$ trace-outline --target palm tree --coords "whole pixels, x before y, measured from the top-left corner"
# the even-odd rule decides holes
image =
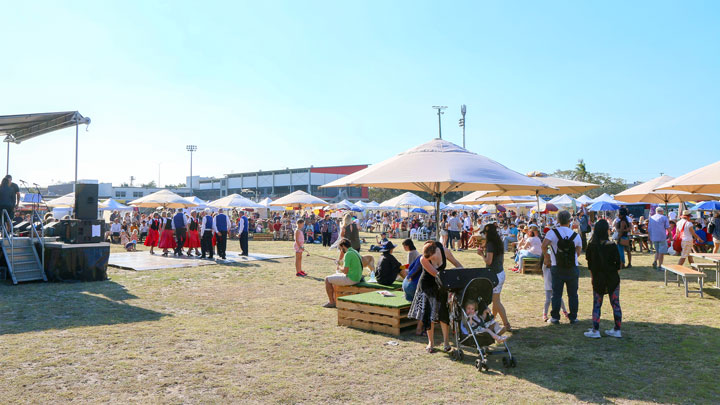
[[[584,160],[585,159],[579,159],[574,171],[575,172],[574,174],[575,180],[584,181],[586,181],[588,174]]]

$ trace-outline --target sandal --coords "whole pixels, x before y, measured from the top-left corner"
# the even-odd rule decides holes
[[[328,302],[329,303],[324,304],[323,307],[326,308],[336,308],[336,305],[334,304],[332,304]]]
[[[436,352],[436,349],[433,347],[426,347],[426,349],[425,349],[428,354],[431,354]]]
[[[444,346],[444,351],[446,352],[450,352],[452,349],[450,345],[449,344]]]

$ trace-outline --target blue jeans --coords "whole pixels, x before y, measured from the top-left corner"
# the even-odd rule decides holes
[[[417,288],[418,280],[416,280],[412,281],[406,278],[405,278],[402,283],[402,289],[405,295],[406,300],[410,302],[412,302],[414,298],[415,294]]]
[[[503,238],[504,251],[508,251],[509,245],[509,244],[513,242],[517,242],[517,238],[515,236],[511,235],[510,235]]]
[[[560,320],[560,309],[564,285],[567,286],[568,304],[569,313],[568,317],[571,321],[577,319],[577,314],[579,305],[578,298],[578,290],[579,270],[576,266],[570,269],[561,269],[556,266],[551,266],[552,284],[552,302],[551,317],[554,319]]]

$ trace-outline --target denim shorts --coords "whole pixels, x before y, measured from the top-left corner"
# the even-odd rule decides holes
[[[661,254],[666,254],[668,253],[668,249],[667,242],[665,241],[661,241],[659,242],[652,242],[653,246],[656,251],[657,252]]]

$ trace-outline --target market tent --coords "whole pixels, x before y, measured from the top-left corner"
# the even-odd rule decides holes
[[[566,194],[562,194],[564,195],[557,196],[547,202],[558,206],[572,206],[574,202],[577,205],[579,205],[576,200]]]
[[[75,193],[70,193],[63,196],[54,199],[47,202],[47,206],[53,208],[75,208]]]
[[[134,210],[134,208],[120,203],[112,198],[110,198],[100,202],[99,207],[98,205],[99,210],[120,211],[129,211]]]
[[[270,205],[273,201],[268,197],[258,202],[260,203],[257,204],[259,204],[264,208],[269,210],[270,211],[284,211],[284,208]]]
[[[313,196],[302,190],[299,190],[273,201],[269,204],[272,206],[295,207],[322,207],[328,205],[327,202],[319,198]]]
[[[256,203],[238,194],[234,193],[229,195],[213,201],[207,204],[209,207],[216,208],[223,208],[227,209],[236,208],[244,209],[249,208],[265,208],[260,204]]]
[[[490,192],[482,190],[478,190],[480,191],[475,191],[453,202],[459,204],[474,205],[478,199],[483,197],[487,197]]]
[[[672,176],[663,175],[633,187],[615,195],[615,200],[630,203],[642,203],[665,204],[692,201],[698,201],[711,199],[714,197],[700,194],[694,194],[689,192],[677,190],[655,190],[659,187],[673,180]]]
[[[593,201],[593,199],[585,195],[583,195],[579,197],[575,200],[582,204],[591,204]]]
[[[621,205],[625,203],[615,200],[613,197],[606,193],[603,193],[603,194],[599,196],[592,200],[593,203],[598,202],[608,202],[617,205]]]
[[[691,210],[704,211],[716,211],[720,210],[720,202],[716,201],[706,201],[698,204],[694,206]]]
[[[191,196],[189,197],[185,197],[186,200],[192,203],[196,204],[194,208],[201,210],[207,208],[208,208],[208,202],[204,200],[203,200],[196,196]]]
[[[193,207],[197,204],[192,203],[181,196],[168,190],[161,190],[156,192],[132,201],[129,204],[136,207],[151,208],[161,207],[168,208],[182,208]]]
[[[433,204],[411,192],[407,192],[381,203],[380,206],[383,207],[399,209],[402,208],[421,208],[431,206]]]
[[[709,194],[720,193],[720,161],[714,163],[695,170],[674,179],[658,187],[657,190],[678,190],[693,193],[702,193]]]

